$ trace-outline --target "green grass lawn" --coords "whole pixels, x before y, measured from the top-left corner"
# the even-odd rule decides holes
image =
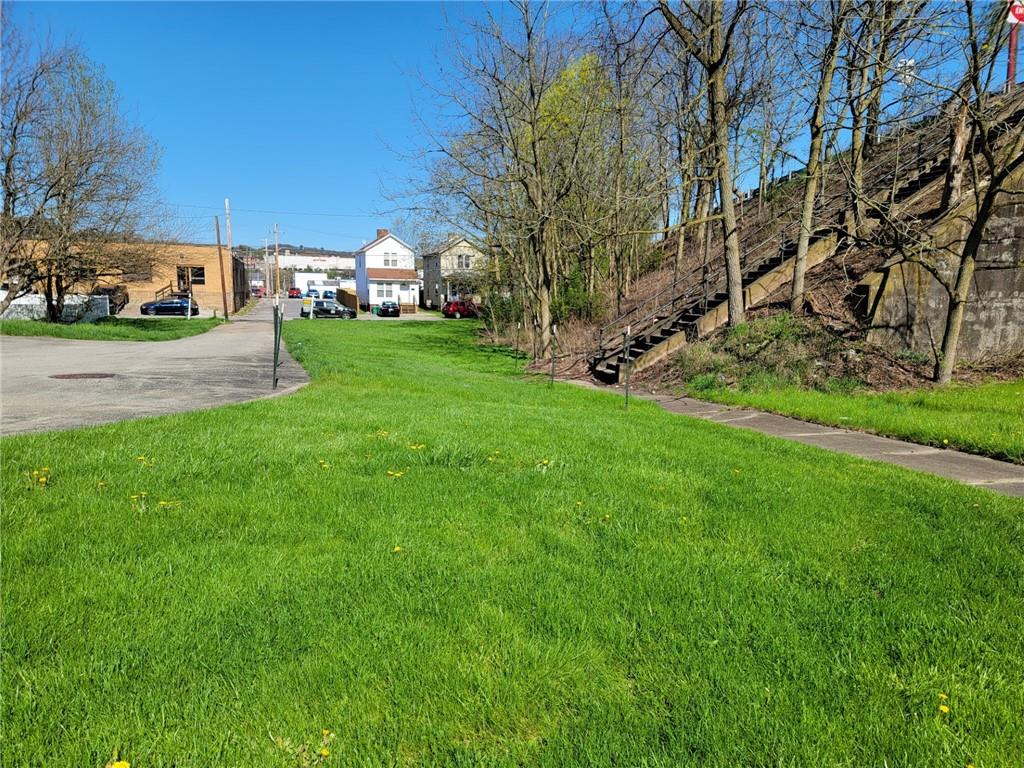
[[[1024,503],[954,483],[668,413],[641,401],[624,413],[620,397],[523,376],[504,352],[474,346],[474,323],[286,323],[287,345],[312,374],[313,383],[291,396],[196,413],[2,441],[2,714],[4,766],[101,766],[116,754],[136,767],[317,765],[296,752],[321,749],[323,728],[334,734],[324,765],[773,766],[1019,766],[1024,764]]]
[[[992,383],[974,386],[957,385],[931,390],[877,394],[867,393],[829,393],[792,387],[784,387],[751,391],[723,389],[700,390],[696,396],[729,404],[750,406],[825,424],[857,429],[905,439],[918,443],[958,449],[1024,464],[1024,379],[1007,383]]]
[[[173,317],[155,318],[132,318],[108,317],[93,323],[64,324],[27,320],[0,320],[0,335],[23,336],[41,336],[85,340],[126,341],[161,341],[177,339],[200,334],[222,323],[222,319]]]

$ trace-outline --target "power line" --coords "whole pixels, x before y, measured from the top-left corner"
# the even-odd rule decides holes
[[[357,214],[343,213],[310,212],[257,209],[234,208],[234,212],[298,216],[314,216],[344,218],[370,218],[377,217],[379,214],[369,213],[361,213]],[[176,207],[182,207],[220,211],[220,207],[189,204],[184,204],[170,203],[169,205]]]

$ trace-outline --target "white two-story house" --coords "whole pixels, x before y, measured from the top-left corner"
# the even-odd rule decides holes
[[[419,301],[420,289],[413,249],[386,229],[377,229],[377,238],[355,251],[356,279],[356,290],[360,306],[367,311],[389,300],[399,304],[403,313],[415,312]]]

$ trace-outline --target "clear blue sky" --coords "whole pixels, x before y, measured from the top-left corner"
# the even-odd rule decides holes
[[[13,19],[28,33],[80,45],[117,85],[126,115],[156,138],[164,152],[158,183],[164,197],[193,229],[187,237],[201,243],[214,241],[212,216],[223,211],[223,197],[231,198],[234,242],[260,246],[276,220],[284,229],[283,242],[349,250],[374,237],[376,228],[390,226],[392,204],[381,194],[402,190],[411,168],[394,150],[407,151],[418,144],[412,114],[417,103],[429,110],[419,74],[432,78],[450,26],[484,13],[480,4],[428,3],[239,3],[173,2],[76,3],[20,1],[14,4]],[[335,216],[250,213],[244,209],[342,214]]]

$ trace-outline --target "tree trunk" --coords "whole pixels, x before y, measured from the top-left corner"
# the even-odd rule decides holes
[[[950,135],[950,153],[940,209],[944,211],[956,206],[960,202],[962,184],[964,173],[964,161],[969,133],[967,120],[969,103],[966,98],[962,98]]]
[[[733,198],[733,181],[728,132],[726,105],[727,97],[724,68],[720,68],[709,79],[709,95],[718,168],[719,190],[720,194],[728,302],[729,324],[733,326],[744,322],[745,318],[739,241],[736,216]]]
[[[823,58],[821,74],[810,125],[811,136],[801,214],[800,228],[795,258],[791,299],[791,311],[798,314],[803,312],[804,289],[807,255],[811,236],[815,199],[821,173],[821,153],[824,131],[824,118],[832,85],[845,13],[845,4],[840,4],[833,20],[831,36]]]
[[[975,257],[966,253],[968,248],[965,243],[965,252],[960,261],[956,283],[951,296],[941,347],[940,356],[937,362],[934,377],[937,383],[944,385],[950,383],[956,363],[958,344],[970,288],[975,269]]]
[[[947,384],[951,381],[956,362],[960,333],[975,269],[977,253],[981,243],[984,230],[993,212],[996,197],[1002,182],[1010,173],[1006,173],[998,178],[992,178],[981,200],[969,232],[963,246],[956,281],[951,295],[939,358],[936,363],[934,377],[938,384]]]

